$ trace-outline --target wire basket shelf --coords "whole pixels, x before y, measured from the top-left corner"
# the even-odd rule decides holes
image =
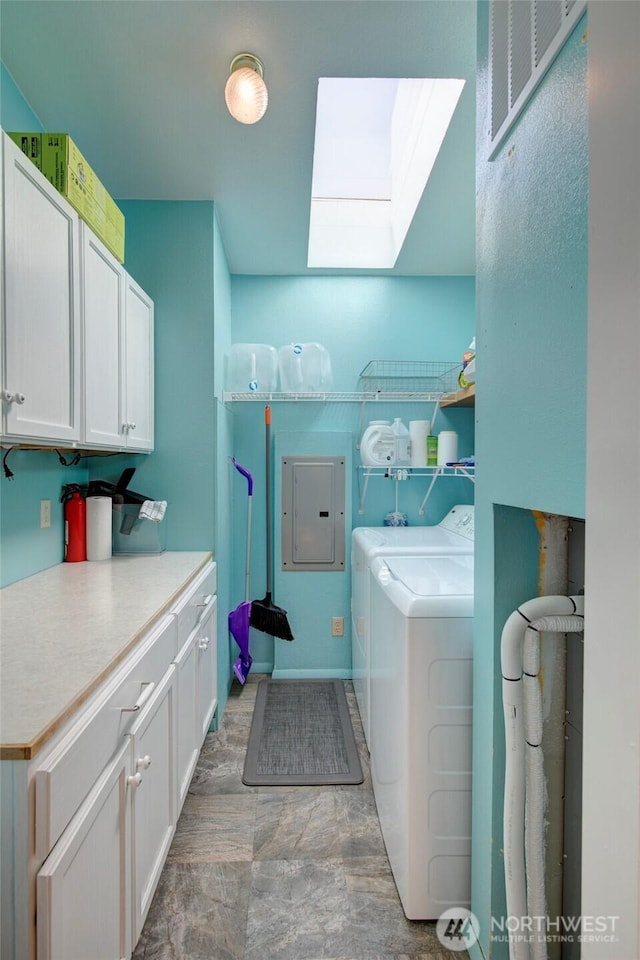
[[[442,395],[454,392],[458,389],[458,376],[462,365],[456,361],[418,361],[370,360],[359,375],[359,386],[361,390],[387,394],[397,392],[405,394],[414,392]]]

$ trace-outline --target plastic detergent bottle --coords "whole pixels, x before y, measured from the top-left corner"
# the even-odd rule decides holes
[[[394,459],[395,465],[410,465],[410,451],[409,442],[410,436],[409,431],[400,418],[395,418],[392,427],[395,445],[395,455]]]
[[[394,463],[395,451],[395,440],[392,428],[389,421],[372,421],[365,430],[360,442],[360,452],[363,465],[368,466],[386,466]]]

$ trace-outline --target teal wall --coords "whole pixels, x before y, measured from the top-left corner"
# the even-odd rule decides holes
[[[223,712],[231,676],[226,622],[230,591],[228,567],[231,549],[227,515],[223,505],[228,494],[228,477],[224,464],[231,445],[229,416],[215,398],[224,355],[230,340],[230,280],[213,202],[171,202],[126,200],[118,202],[126,218],[126,269],[155,301],[155,451],[147,456],[122,456],[91,460],[91,476],[115,481],[125,466],[136,466],[131,488],[153,498],[168,500],[166,522],[167,550],[214,550],[220,579],[218,598],[219,716]]]
[[[0,126],[6,131],[43,131],[44,127],[22,94],[11,75],[0,60]]]
[[[474,278],[470,277],[432,278],[346,277],[233,277],[231,281],[233,342],[264,342],[277,347],[294,341],[323,343],[331,355],[335,391],[357,391],[359,373],[371,359],[456,361],[474,336],[475,312]],[[333,572],[285,573],[281,572],[278,523],[274,532],[274,599],[287,610],[296,642],[275,640],[252,630],[251,649],[257,668],[288,676],[315,675],[350,676],[350,572]],[[283,454],[346,455],[349,466],[347,474],[347,513],[354,525],[382,525],[385,514],[395,508],[394,482],[380,478],[370,480],[363,514],[359,516],[359,455],[355,444],[370,419],[430,419],[434,404],[322,403],[273,403],[272,413],[274,518],[279,516],[280,492],[279,460]],[[234,455],[255,477],[251,588],[251,599],[264,596],[266,583],[264,410],[262,404],[234,403]],[[436,523],[455,502],[473,502],[473,485],[466,479],[438,480],[424,516],[417,515],[428,481],[416,478],[399,484],[399,508],[408,514],[410,524]],[[233,479],[234,603],[244,598],[244,548],[247,488],[240,476]],[[460,433],[459,455],[473,454],[473,410],[458,409],[439,413],[435,430],[454,429]],[[345,617],[345,638],[332,638],[329,625],[333,616]],[[348,562],[350,545],[350,523],[346,538]]]
[[[231,282],[220,228],[216,217],[214,223],[214,290],[214,391],[216,468],[213,487],[214,505],[214,546],[217,563],[218,587],[218,685],[219,701],[218,716],[222,717],[232,676],[231,666],[238,653],[235,643],[229,636],[227,624],[229,613],[233,606],[231,586],[234,543],[232,539],[231,512],[231,467],[229,461],[233,448],[233,425],[231,411],[220,401],[223,385],[224,357],[228,351],[231,340]]]
[[[485,957],[507,957],[507,944],[489,944],[490,917],[505,914],[502,843],[504,745],[499,658],[500,635],[508,612],[537,592],[537,534],[530,510],[584,517],[587,293],[587,121],[585,20],[581,21],[493,162],[487,161],[488,97],[487,62],[487,3],[478,7],[477,308],[478,399],[476,409],[476,447],[480,465],[476,485],[476,555],[475,614],[473,878],[472,905],[481,926],[480,944]],[[481,956],[477,945],[471,955]]]
[[[0,586],[5,586],[62,562],[64,555],[64,534],[63,509],[60,499],[62,485],[70,483],[86,484],[88,473],[85,460],[81,461],[82,466],[63,468],[55,452],[47,453],[31,450],[12,450],[7,457],[7,464],[15,477],[7,480],[3,470],[0,476]],[[40,502],[43,498],[51,501],[51,526],[47,529],[40,529]],[[67,461],[73,455],[64,454]]]
[[[213,274],[214,266],[214,210],[212,202],[168,202],[127,200],[119,202],[126,222],[126,269],[154,300],[155,340],[155,447],[154,454],[92,461],[91,475],[116,480],[125,464],[137,467],[130,487],[155,499],[167,499],[166,528],[167,550],[213,550],[214,537],[213,492],[215,455],[214,412],[213,396],[214,328]]]

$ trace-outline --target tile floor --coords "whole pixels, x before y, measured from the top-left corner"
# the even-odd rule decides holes
[[[443,950],[436,936],[435,923],[405,920],[382,841],[371,785],[368,756],[351,683],[345,685],[365,779],[359,786],[294,787],[246,787],[241,780],[258,679],[252,676],[243,688],[235,679],[219,731],[207,735],[176,830],[175,836],[133,960],[454,960],[467,957],[467,953]]]

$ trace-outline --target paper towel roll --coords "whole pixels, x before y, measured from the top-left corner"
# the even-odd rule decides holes
[[[457,460],[458,434],[454,431],[441,431],[438,436],[438,457],[437,462],[439,466],[446,465],[446,464]]]
[[[112,554],[112,499],[108,497],[86,497],[86,529],[87,561],[95,561],[109,559]]]
[[[417,420],[409,422],[410,448],[410,459],[412,467],[424,467],[427,463],[427,450],[426,439],[430,432],[430,420]]]

